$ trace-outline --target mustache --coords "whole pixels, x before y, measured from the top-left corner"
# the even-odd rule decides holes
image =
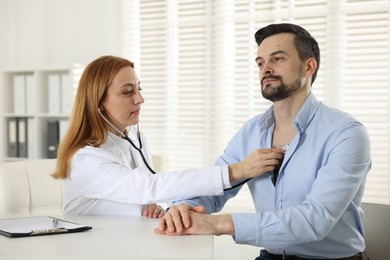
[[[283,79],[279,76],[273,75],[269,76],[266,76],[262,78],[261,83],[262,85],[263,83],[263,81],[269,79],[274,79],[279,80]]]

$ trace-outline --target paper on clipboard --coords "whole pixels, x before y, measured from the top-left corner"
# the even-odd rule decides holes
[[[41,216],[37,217],[13,218],[4,219],[0,219],[0,234],[11,237],[19,237],[39,235],[44,235],[64,233],[71,232],[79,232],[91,229],[92,227],[84,225],[81,225],[56,218],[47,216]]]

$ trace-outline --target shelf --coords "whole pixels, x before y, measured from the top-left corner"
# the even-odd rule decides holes
[[[0,136],[3,146],[0,150],[0,161],[11,161],[27,159],[52,158],[55,156],[55,151],[50,151],[49,147],[57,149],[58,141],[66,131],[70,114],[73,106],[74,96],[82,70],[79,66],[70,68],[62,67],[57,67],[42,69],[23,69],[5,70],[1,72],[0,93],[1,98],[0,113]],[[57,143],[53,143],[53,137]]]

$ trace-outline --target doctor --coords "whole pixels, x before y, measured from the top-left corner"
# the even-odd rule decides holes
[[[254,177],[273,170],[283,156],[283,149],[256,149],[242,162],[229,165],[154,174],[150,153],[145,137],[138,127],[141,106],[144,102],[141,92],[140,82],[135,72],[133,63],[125,59],[112,56],[102,56],[89,64],[85,69],[80,80],[69,128],[59,147],[57,157],[57,165],[53,177],[57,179],[64,179],[65,199],[65,213],[83,215],[141,215],[155,218],[164,216],[164,210],[155,203],[190,198],[203,195],[222,195],[225,189],[230,188],[232,183],[242,179]]]

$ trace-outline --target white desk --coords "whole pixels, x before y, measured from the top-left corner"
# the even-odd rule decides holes
[[[154,230],[158,225],[159,220],[142,217],[137,217],[71,216],[66,217],[58,217],[80,224],[92,226],[92,230],[76,233],[71,233],[30,237],[12,238],[0,235],[0,260],[8,260],[63,259],[79,260],[83,259],[114,260],[131,259],[141,260],[164,259],[168,260],[179,259],[196,259],[198,260],[213,259],[213,236],[173,236],[155,235]]]

